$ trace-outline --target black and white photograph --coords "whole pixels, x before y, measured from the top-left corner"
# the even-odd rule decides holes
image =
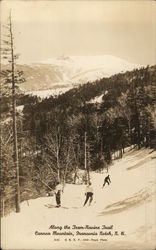
[[[85,249],[122,250],[156,250],[156,244],[156,14],[156,0],[18,0],[1,0],[0,5],[0,112],[1,188],[1,250],[81,250]]]

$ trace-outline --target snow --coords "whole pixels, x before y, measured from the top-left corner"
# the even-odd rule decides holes
[[[20,105],[16,107],[16,109],[18,112],[22,112],[24,107],[24,105]]]
[[[69,80],[73,82],[74,83],[84,83],[88,81],[94,81],[101,78],[105,77],[109,77],[114,74],[127,71],[140,67],[140,65],[137,65],[126,61],[126,60],[111,55],[107,55],[85,56],[67,56],[63,55],[63,56],[55,58],[50,58],[46,60],[42,61],[42,63],[47,64],[54,65],[60,67],[63,71],[64,72],[63,77],[66,81]]]
[[[65,87],[54,89],[50,89],[42,90],[30,91],[26,92],[26,94],[40,97],[42,99],[47,98],[51,96],[55,96],[60,95],[66,92],[72,88],[74,86],[67,86],[69,87]]]
[[[86,103],[102,103],[103,98],[102,100],[104,94],[99,95],[101,96],[97,96]]]
[[[102,103],[103,99],[103,96],[108,94],[108,92],[106,89],[105,93],[95,97],[88,101],[87,103]]]
[[[156,158],[156,151],[150,152],[153,150],[147,149],[138,150],[128,148],[122,159],[114,161],[109,171],[109,174],[112,182],[110,186],[106,186],[102,188],[104,178],[107,174],[105,171],[102,173],[91,172],[91,179],[94,189],[94,199],[92,205],[83,207],[85,196],[85,185],[80,185],[66,184],[62,198],[62,206],[65,208],[49,208],[44,205],[52,204],[55,205],[55,197],[43,197],[29,201],[29,207],[26,201],[21,204],[21,213],[13,213],[3,218],[1,223],[2,229],[2,248],[7,249],[112,249],[120,250],[123,249],[155,249],[156,223],[155,208],[156,210],[155,195],[156,190],[155,188],[156,174],[155,170]],[[99,229],[77,230],[66,230],[62,228],[66,225],[73,227],[71,225],[82,226],[89,225],[93,227],[101,227],[102,225],[113,226],[113,230],[103,230],[103,232],[110,231],[114,234],[114,231],[124,231],[126,236],[112,236],[108,235],[102,236],[88,235],[90,236],[71,236],[35,235],[35,231],[51,233],[56,230],[48,228],[52,225],[59,227],[58,232],[71,231],[75,233],[76,231],[85,232],[95,232],[99,233]],[[61,241],[54,240],[59,238]]]
[[[106,67],[110,68],[110,69],[118,66],[118,68],[121,67],[134,67],[139,66],[128,62],[126,60],[110,55],[97,55],[95,56],[70,56],[66,58],[62,57],[56,58],[50,58],[44,61],[42,61],[42,63],[47,64],[52,64],[61,66],[67,64],[65,65],[70,65],[68,64],[75,66],[75,68],[81,67],[83,65],[84,68],[87,69],[93,68],[106,66],[107,65],[105,64],[110,65]],[[111,67],[110,66],[111,65]]]

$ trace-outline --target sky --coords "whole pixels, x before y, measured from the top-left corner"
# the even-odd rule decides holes
[[[17,1],[13,0],[1,0],[1,23],[6,23],[10,8],[12,12],[12,16],[14,35],[14,40],[17,53],[20,53],[20,61],[24,63],[45,61],[46,59],[63,55],[102,55],[106,54],[122,58],[130,62],[143,65],[151,65],[156,64],[156,1],[148,0],[93,0],[89,1],[81,0],[60,1],[44,0],[21,0]]]

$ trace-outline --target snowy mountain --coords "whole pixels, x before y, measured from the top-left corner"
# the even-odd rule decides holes
[[[23,64],[18,66],[22,71],[23,69],[26,81],[21,87],[24,91],[28,91],[33,93],[33,91],[40,91],[38,92],[34,92],[34,94],[40,95],[41,90],[52,90],[49,93],[52,94],[56,94],[67,91],[69,89],[80,84],[83,84],[87,82],[91,82],[104,77],[109,77],[114,74],[118,73],[132,70],[140,66],[128,62],[124,60],[113,56],[107,55],[101,55],[99,56],[73,56],[69,57],[67,56],[63,56],[55,58],[51,58],[45,61],[38,63],[32,63],[28,65]],[[49,95],[47,91],[46,91],[45,95]]]
[[[57,58],[48,59],[47,61],[43,61],[43,63],[49,64],[55,66],[60,67],[60,71],[62,72],[62,79],[64,82],[67,80],[73,83],[84,83],[88,81],[94,81],[97,79],[104,77],[108,77],[112,75],[120,72],[124,72],[132,69],[138,66],[116,57],[108,55],[101,55],[99,56],[71,56],[73,57],[64,56]]]

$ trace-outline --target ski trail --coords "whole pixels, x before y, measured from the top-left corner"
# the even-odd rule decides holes
[[[156,190],[155,185],[156,176],[155,169],[156,161],[155,152],[149,154],[150,149],[143,149],[139,151],[135,150],[128,150],[121,160],[116,160],[110,168],[109,173],[111,180],[111,184],[102,188],[104,179],[107,174],[106,172],[101,173],[91,172],[91,180],[94,190],[94,195],[92,205],[83,207],[85,199],[85,185],[66,184],[62,197],[61,208],[55,208],[56,203],[55,196],[49,197],[43,197],[29,201],[29,207],[26,201],[21,203],[21,213],[12,213],[2,219],[1,223],[2,229],[2,247],[5,249],[32,249],[32,245],[37,249],[85,249],[83,248],[121,250],[128,246],[134,249],[155,249],[151,242],[155,242],[156,232],[155,222],[156,218],[155,213],[156,208],[155,199]],[[67,224],[71,229],[73,225],[80,226],[91,225],[89,226],[113,225],[113,231],[125,231],[125,236],[102,236],[107,242],[100,242],[93,241],[101,237],[93,236],[88,236],[89,242],[84,242],[85,236],[61,236],[59,242],[54,241],[55,236],[43,235],[35,235],[35,232],[54,232],[49,228],[53,225],[63,227]],[[70,240],[76,238],[76,241]]]

